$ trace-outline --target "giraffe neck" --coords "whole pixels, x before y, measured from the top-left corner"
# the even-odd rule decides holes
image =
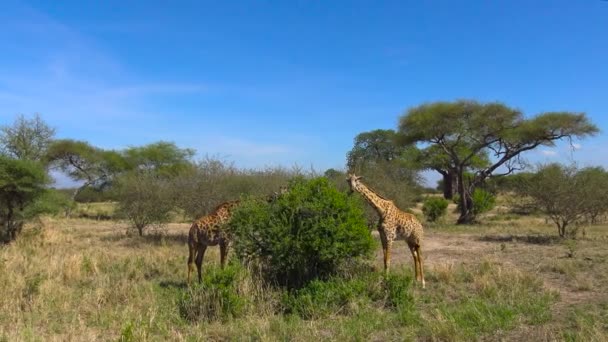
[[[364,183],[359,182],[358,186],[356,189],[372,206],[378,213],[382,217],[386,212],[387,207],[391,202],[381,197],[372,190],[363,184]]]

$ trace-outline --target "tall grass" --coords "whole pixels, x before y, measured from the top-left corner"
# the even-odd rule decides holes
[[[590,309],[584,307],[564,316],[566,324],[553,314],[551,307],[560,298],[543,287],[543,282],[536,276],[506,264],[489,260],[470,264],[441,264],[427,268],[427,290],[413,286],[410,267],[403,273],[396,268],[387,279],[372,266],[354,264],[346,271],[326,282],[313,283],[299,292],[287,292],[264,285],[252,271],[233,264],[221,271],[217,265],[218,253],[213,247],[207,250],[209,262],[204,265],[204,285],[188,288],[185,283],[187,249],[183,241],[171,234],[185,234],[188,225],[172,226],[164,243],[152,243],[146,238],[124,236],[124,226],[105,221],[59,220],[46,220],[44,226],[37,229],[28,228],[13,244],[0,248],[0,340],[17,341],[113,340],[134,341],[161,340],[292,340],[296,341],[371,340],[435,340],[466,341],[505,336],[523,327],[540,327],[547,323],[560,324],[550,336],[572,340],[600,340],[607,335],[605,323],[606,309],[598,305]]]

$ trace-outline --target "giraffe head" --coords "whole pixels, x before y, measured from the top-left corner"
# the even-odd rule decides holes
[[[346,180],[349,185],[350,189],[349,193],[351,194],[356,190],[359,188],[359,184],[360,184],[359,180],[363,178],[362,176],[357,176],[353,173],[354,174],[348,174],[348,176]]]

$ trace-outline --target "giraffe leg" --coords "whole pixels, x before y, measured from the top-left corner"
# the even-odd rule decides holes
[[[416,246],[417,259],[419,271],[423,290],[425,287],[425,282],[423,268],[423,266],[421,250],[420,244]]]
[[[220,245],[220,258],[221,268],[223,269],[225,265],[227,259],[229,248],[229,246],[228,242],[221,242]]]
[[[387,247],[388,245],[386,236],[380,226],[379,225],[378,230],[379,234],[382,245],[383,257],[384,265],[384,269],[385,275],[388,271],[388,265],[390,257],[387,259],[388,252],[389,254]]]
[[[418,263],[418,256],[414,245],[407,244],[411,252],[413,258],[414,264],[415,278],[417,282],[418,280],[419,282],[420,278]]]
[[[188,244],[189,250],[189,255],[187,263],[188,268],[187,279],[187,283],[189,286],[191,278],[191,274],[194,269],[194,262],[195,252],[196,246],[191,243]]]
[[[392,241],[387,241],[385,245],[384,252],[384,266],[385,274],[388,274],[389,272],[390,266],[391,260],[390,262],[392,246]]]
[[[202,264],[204,256],[207,246],[203,244],[199,244],[196,257],[196,263],[198,274],[198,279],[199,285],[202,281]]]

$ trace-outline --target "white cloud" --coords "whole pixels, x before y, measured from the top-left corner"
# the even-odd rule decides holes
[[[552,150],[542,150],[539,152],[545,156],[556,156],[559,154],[556,151]]]
[[[579,143],[572,143],[571,147],[573,148],[571,149],[578,150],[582,148],[582,145]]]

